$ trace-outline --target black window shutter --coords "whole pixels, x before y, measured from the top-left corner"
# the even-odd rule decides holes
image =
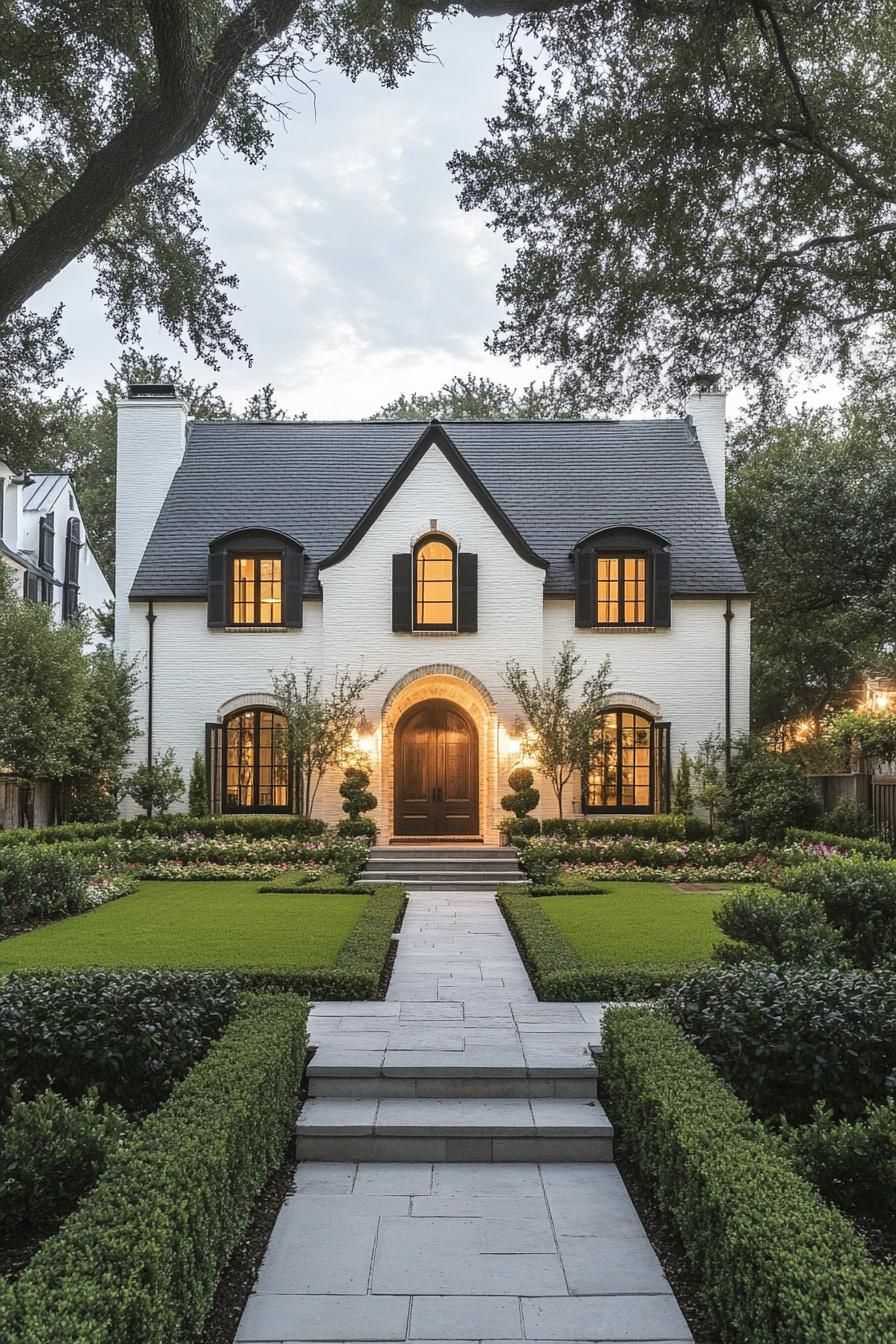
[[[208,598],[207,621],[208,627],[224,627],[226,623],[226,567],[228,558],[226,552],[214,552],[209,554],[208,563]]]
[[[457,628],[459,632],[476,632],[478,628],[478,554],[459,552],[457,559],[458,602],[457,607]]]
[[[410,632],[412,628],[412,557],[410,552],[392,555],[392,630],[399,632]]]
[[[40,601],[40,582],[36,575],[27,570],[24,577],[24,599],[30,601]]]
[[[653,603],[651,624],[655,627],[663,627],[667,628],[671,626],[671,557],[667,551],[657,550],[652,555],[653,581]]]
[[[222,810],[221,800],[222,764],[221,754],[222,750],[222,725],[216,722],[210,722],[205,724],[205,752],[207,787],[207,796],[209,812],[213,815],[219,814]]]
[[[284,556],[283,573],[283,625],[294,628],[301,628],[303,617],[303,601],[304,553],[300,551],[288,550]]]
[[[575,623],[577,627],[592,627],[596,625],[595,579],[596,559],[594,552],[582,550],[575,552],[576,584],[576,596]]]

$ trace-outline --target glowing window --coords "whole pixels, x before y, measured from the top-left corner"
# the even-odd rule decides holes
[[[452,544],[443,538],[431,536],[420,541],[414,549],[414,605],[416,629],[453,629],[456,623],[455,606],[455,574],[456,552]]]
[[[636,712],[622,709],[608,711],[603,715],[596,731],[585,792],[584,805],[586,811],[650,811],[652,804],[653,743],[653,725],[650,719]]]
[[[289,805],[289,770],[285,739],[286,723],[282,715],[265,709],[248,709],[231,716],[225,723],[225,775],[224,808],[228,811],[262,811],[287,809]]]
[[[597,624],[615,624],[630,625],[645,624],[647,620],[647,557],[642,554],[623,555],[598,555],[596,562],[596,614]]]
[[[232,590],[231,619],[233,625],[282,625],[282,558],[278,555],[263,555],[236,555],[232,557]]]

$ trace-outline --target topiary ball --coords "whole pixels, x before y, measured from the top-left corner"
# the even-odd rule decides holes
[[[511,789],[518,791],[526,790],[532,787],[534,780],[534,776],[532,770],[527,767],[520,766],[511,771],[508,777],[508,783]]]

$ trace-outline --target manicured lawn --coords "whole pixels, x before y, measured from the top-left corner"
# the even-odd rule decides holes
[[[575,950],[586,962],[608,965],[627,965],[640,963],[675,964],[709,959],[713,946],[724,938],[712,919],[712,914],[724,898],[724,892],[683,892],[666,883],[629,882],[600,883],[606,894],[537,897],[543,909]]]
[[[322,968],[332,966],[338,952],[357,923],[367,903],[367,896],[296,893],[259,893],[259,883],[241,881],[218,882],[145,881],[135,893],[88,912],[0,942],[0,971],[23,968],[69,968],[83,966],[155,966],[209,968],[248,966],[270,968]]]

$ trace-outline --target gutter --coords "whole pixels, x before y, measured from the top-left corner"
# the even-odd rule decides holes
[[[731,763],[731,624],[734,618],[731,594],[726,596],[726,606],[724,614],[725,628],[725,756],[726,772],[730,770]]]
[[[147,665],[148,678],[147,695],[147,728],[146,732],[147,752],[146,764],[151,769],[153,762],[153,693],[154,671],[154,626],[157,618],[154,609],[153,601],[149,600],[146,618],[149,627],[148,634]],[[147,816],[152,816],[152,806],[150,801],[147,811]]]

